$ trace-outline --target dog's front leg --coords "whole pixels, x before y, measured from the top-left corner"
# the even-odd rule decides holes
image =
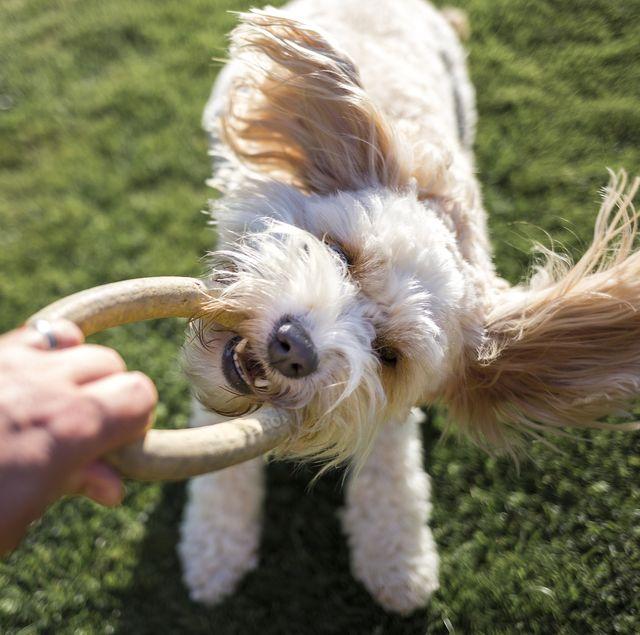
[[[232,593],[243,576],[257,566],[260,535],[262,503],[264,496],[263,460],[258,458],[217,472],[192,479],[188,486],[188,500],[181,528],[181,540],[178,548],[183,568],[184,579],[193,600],[213,604]],[[221,418],[205,410],[194,399],[191,426],[200,426],[220,422]]]
[[[385,609],[405,614],[424,606],[433,592],[438,588],[438,560],[437,547],[427,523],[430,511],[430,482],[422,464],[422,450],[419,429],[422,414],[414,409],[405,423],[390,422],[381,429],[371,453],[361,471],[351,479],[348,485],[343,523],[349,541],[353,573]]]

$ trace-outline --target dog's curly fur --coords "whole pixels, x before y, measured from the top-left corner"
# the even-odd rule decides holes
[[[515,451],[525,438],[564,426],[607,427],[599,418],[620,411],[640,389],[640,255],[633,250],[637,221],[631,202],[639,183],[612,173],[589,251],[575,266],[551,251],[528,284],[513,288],[495,274],[472,153],[476,113],[459,35],[468,30],[463,14],[454,10],[439,11],[421,0],[381,0],[372,12],[365,0],[296,0],[281,11],[271,9],[243,14],[232,36],[231,61],[221,73],[205,111],[204,124],[211,137],[215,186],[225,195],[213,204],[222,249],[214,253],[210,282],[220,294],[210,307],[210,319],[194,323],[185,348],[185,366],[195,394],[193,426],[261,407],[278,408],[295,416],[298,431],[280,451],[281,455],[322,459],[326,465],[353,462],[343,522],[352,551],[353,571],[384,607],[405,614],[424,604],[438,585],[438,555],[429,528],[429,480],[421,464],[417,406],[436,403],[446,406],[453,422],[485,448]],[[256,565],[263,478],[260,460],[193,480],[179,548],[192,598],[213,603],[232,591],[243,574]],[[291,315],[305,327],[318,353],[318,369],[304,378],[288,378],[269,364],[268,343],[276,324]],[[237,335],[243,341],[242,358],[261,378],[247,394],[229,391],[219,351]],[[234,317],[233,334],[215,321],[223,314]]]

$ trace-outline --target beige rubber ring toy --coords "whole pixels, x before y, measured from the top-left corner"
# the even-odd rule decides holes
[[[272,414],[240,418],[213,425],[190,429],[168,430],[149,430],[143,439],[109,454],[104,458],[125,477],[146,481],[179,480],[214,471],[251,459],[270,451],[282,442],[290,433],[291,419]],[[201,315],[211,292],[197,279],[182,277],[153,277],[123,281],[92,288],[61,299],[38,312],[28,320],[29,325],[40,319],[51,320],[65,318],[77,324],[86,336],[119,325],[151,319],[174,317],[192,318]]]

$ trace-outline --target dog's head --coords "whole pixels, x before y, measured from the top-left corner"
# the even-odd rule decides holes
[[[258,12],[247,15],[233,38],[235,53],[246,60],[246,74],[231,92],[229,109],[220,126],[227,144],[250,170],[242,184],[216,204],[215,214],[220,222],[222,249],[213,254],[212,282],[220,294],[211,306],[211,320],[196,322],[191,345],[186,348],[187,370],[199,399],[212,410],[235,416],[266,403],[291,410],[299,420],[299,433],[286,450],[297,455],[311,455],[338,460],[365,453],[379,422],[403,422],[410,408],[434,395],[449,376],[462,344],[460,310],[468,293],[454,236],[419,192],[398,138],[363,90],[353,63],[317,32],[278,15]],[[222,314],[233,315],[233,331],[220,327],[215,319]]]
[[[211,320],[195,323],[191,345],[187,347],[187,368],[200,401],[219,412],[236,416],[265,403],[293,410],[300,419],[300,434],[289,452],[340,457],[364,453],[378,424],[384,420],[403,421],[411,407],[435,395],[452,370],[452,363],[461,347],[459,308],[464,299],[465,287],[450,234],[434,214],[412,195],[374,189],[325,196],[301,194],[289,186],[269,183],[252,198],[233,200],[234,206],[243,205],[252,212],[278,209],[277,219],[260,214],[233,243],[215,254],[212,280],[220,295],[211,305]],[[231,316],[235,324],[232,332],[218,325],[215,314]]]

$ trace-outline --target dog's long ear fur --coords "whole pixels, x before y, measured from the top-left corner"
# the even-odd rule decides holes
[[[373,185],[402,186],[409,182],[410,174],[403,166],[394,133],[362,88],[357,70],[351,60],[314,29],[271,9],[241,14],[241,23],[232,34],[232,56],[244,61],[248,67],[230,91],[227,113],[222,120],[222,136],[239,158],[254,168],[309,192],[328,193],[340,190],[351,190]]]
[[[546,266],[540,268],[527,287],[513,289],[497,303],[488,317],[486,342],[481,351],[471,352],[445,395],[452,421],[460,424],[478,442],[490,448],[505,447],[514,451],[526,432],[534,436],[566,426],[585,428],[640,429],[639,423],[611,424],[599,421],[603,416],[624,414],[630,402],[640,394],[640,252],[633,250],[638,234],[638,216],[632,204],[640,179],[636,178],[627,189],[626,173],[612,175],[596,223],[593,242],[583,257],[571,268],[568,259],[546,251]]]

